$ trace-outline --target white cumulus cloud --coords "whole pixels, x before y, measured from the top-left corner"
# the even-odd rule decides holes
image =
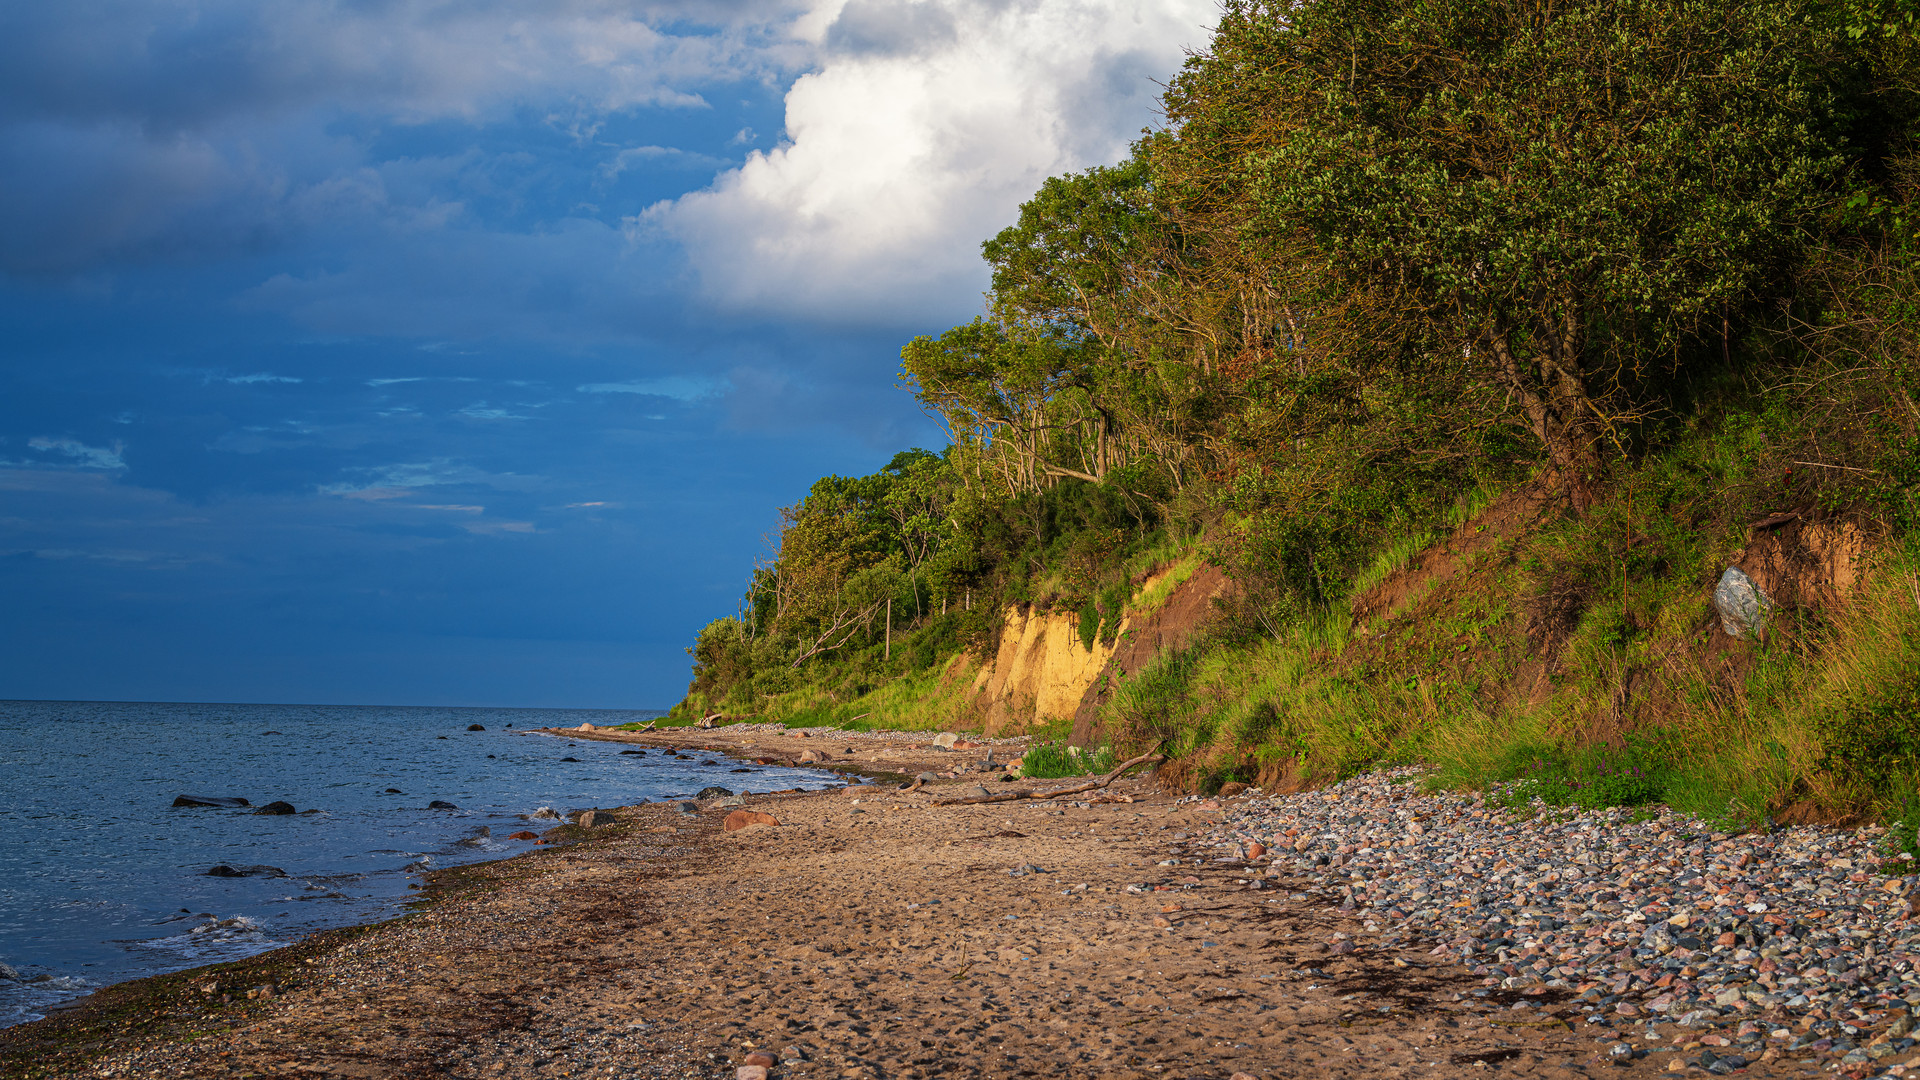
[[[721,175],[711,187],[656,204],[630,222],[635,236],[661,232],[683,244],[706,298],[734,310],[831,322],[906,323],[961,317],[976,306],[986,279],[977,244],[1013,221],[1018,206],[1048,176],[1121,159],[1141,128],[1153,123],[1160,83],[1177,71],[1186,49],[1204,44],[1219,11],[1213,0],[832,0],[796,22],[796,33],[811,39],[821,58],[816,70],[799,78],[786,95],[786,142]]]

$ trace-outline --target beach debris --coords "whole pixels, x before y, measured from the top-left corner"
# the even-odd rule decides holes
[[[1157,763],[1164,760],[1164,756],[1158,753],[1160,743],[1156,743],[1148,752],[1123,762],[1103,777],[1070,787],[1048,791],[1036,791],[1024,790],[1000,794],[970,795],[961,798],[939,801],[935,805],[944,806],[1004,802],[1028,799],[1051,799],[1090,791],[1106,787],[1131,768],[1140,765]]]
[[[481,724],[475,723],[470,725],[465,729],[470,732],[480,732],[486,730],[485,726]]]
[[[171,805],[175,807],[241,808],[245,808],[251,805],[247,799],[236,797],[211,797],[188,795],[178,795]]]
[[[283,878],[288,876],[284,870],[276,867],[264,865],[233,866],[225,864],[217,864],[205,872],[205,876],[233,878],[246,877],[258,877]]]
[[[747,810],[734,810],[727,815],[723,822],[723,831],[733,832],[755,826],[777,826],[782,823],[774,816],[763,812]]]
[[[431,800],[428,805],[428,809],[447,810],[455,810],[459,809],[454,803],[443,800]]]
[[[294,815],[297,811],[293,805],[284,801],[276,800],[253,810],[253,814],[274,816],[283,815]]]
[[[528,830],[521,830],[510,834],[507,838],[514,840],[534,840],[538,838],[537,834]]]
[[[695,797],[702,800],[713,798],[722,798],[733,795],[733,791],[727,788],[715,785],[701,789]]]
[[[581,811],[575,819],[575,824],[584,827],[596,827],[614,824],[617,820],[614,815],[605,811],[596,809]]]

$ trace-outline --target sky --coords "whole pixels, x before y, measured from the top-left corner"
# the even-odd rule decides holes
[[[941,430],[896,383],[900,345],[979,315],[988,278],[978,250],[1047,176],[1119,160],[1156,114],[1158,90],[1219,15],[1214,0],[545,0],[71,0],[0,6],[0,698],[666,708],[684,694],[698,628],[732,612],[779,519],[819,475],[872,473],[901,448],[944,445]]]

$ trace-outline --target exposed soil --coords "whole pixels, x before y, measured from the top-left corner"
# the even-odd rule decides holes
[[[1156,792],[1151,780],[1125,780],[1076,804],[937,805],[969,779],[909,791],[865,789],[749,799],[784,823],[723,833],[724,806],[687,816],[664,804],[626,808],[584,842],[445,873],[418,913],[243,962],[115,987],[52,1020],[0,1032],[0,1068],[7,1076],[726,1077],[755,1048],[775,1053],[774,1077],[1059,1076],[1189,1078],[1480,1075],[1571,1077],[1602,1064],[1607,1045],[1568,1024],[1579,1016],[1549,996],[1528,996],[1538,1008],[1485,1015],[1486,989],[1464,967],[1431,959],[1418,944],[1384,949],[1356,916],[1239,860],[1163,865],[1173,833],[1203,830],[1219,813]],[[719,732],[674,733],[651,738],[715,744]],[[1609,1075],[1652,1075],[1651,1061],[1631,1061]],[[275,987],[273,997],[245,997],[261,984]],[[1356,948],[1327,951],[1341,932]]]
[[[1101,740],[1100,724],[1106,704],[1123,678],[1136,673],[1164,650],[1186,647],[1214,614],[1213,601],[1225,592],[1230,583],[1222,571],[1211,565],[1203,565],[1177,587],[1161,607],[1128,629],[1102,671],[1082,697],[1074,716],[1071,743],[1082,746],[1093,745]]]

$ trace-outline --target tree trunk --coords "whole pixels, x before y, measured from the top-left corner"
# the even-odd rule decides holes
[[[1584,513],[1598,500],[1603,466],[1598,446],[1603,435],[1596,410],[1580,377],[1577,337],[1569,333],[1554,339],[1551,346],[1523,359],[1515,353],[1510,330],[1496,329],[1486,336],[1497,380],[1517,398],[1527,427],[1541,443],[1547,457],[1548,485],[1566,495],[1575,513]]]

